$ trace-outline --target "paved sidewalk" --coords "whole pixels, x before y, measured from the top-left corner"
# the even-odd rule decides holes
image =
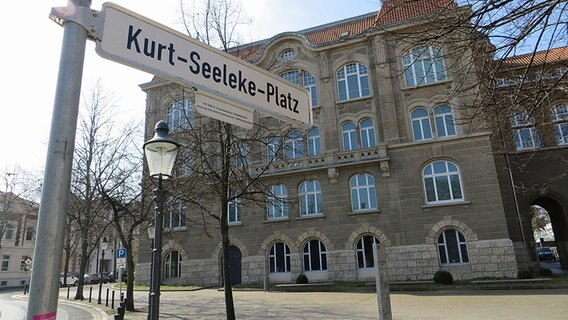
[[[429,320],[448,319],[471,320],[518,320],[529,319],[568,320],[568,290],[564,289],[550,290],[509,290],[459,291],[405,292],[391,293],[391,303],[393,320]],[[291,293],[252,291],[234,291],[234,296],[237,319],[276,319],[280,320],[293,319],[377,319],[377,300],[374,293],[314,292]],[[185,319],[214,320],[225,319],[224,293],[215,289],[206,289],[197,291],[165,291],[161,293],[160,319]],[[135,306],[138,312],[126,312],[125,319],[132,320],[147,320],[147,292],[135,292]],[[111,315],[110,308],[96,304],[96,300],[90,303],[84,302],[94,308],[104,309]],[[97,291],[93,289],[93,296]],[[108,319],[114,318],[109,315]]]

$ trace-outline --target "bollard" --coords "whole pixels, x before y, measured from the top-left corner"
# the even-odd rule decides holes
[[[24,287],[24,295],[26,295],[28,291],[28,284],[25,284]]]
[[[69,301],[70,295],[70,287],[67,287],[67,298]]]
[[[109,288],[107,288],[106,291],[106,307],[108,307],[108,303],[109,299],[108,300],[109,296]]]
[[[120,301],[123,302],[124,298],[124,293],[121,293],[120,296]]]
[[[91,303],[92,299],[92,289],[94,288],[90,287],[89,294],[89,301],[88,299],[89,303]]]
[[[114,309],[115,293],[114,289],[112,292],[111,307],[111,309]]]

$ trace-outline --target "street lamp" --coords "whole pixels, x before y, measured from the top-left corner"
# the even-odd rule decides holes
[[[105,237],[100,244],[100,248],[102,251],[101,263],[99,265],[99,274],[100,272],[99,279],[99,288],[97,304],[101,304],[101,298],[103,279],[103,265],[105,253],[106,248],[107,250],[108,243]]]
[[[163,225],[162,221],[164,201],[164,191],[162,187],[162,180],[167,179],[171,177],[171,173],[180,145],[173,140],[169,135],[169,129],[166,122],[160,120],[155,127],[155,134],[152,139],[144,143],[143,147],[149,170],[149,175],[153,178],[159,179],[157,188],[153,190],[155,204],[154,233],[151,267],[151,283],[149,297],[149,310],[148,319],[153,320],[159,319],[159,307],[160,285],[161,276],[160,276],[162,244],[162,231]]]

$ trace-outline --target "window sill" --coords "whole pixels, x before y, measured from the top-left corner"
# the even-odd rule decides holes
[[[279,218],[267,219],[262,222],[264,223],[275,223],[288,222],[291,220],[288,217],[286,218]]]
[[[471,201],[455,201],[457,202],[438,203],[423,205],[421,207],[426,210],[430,209],[431,208],[443,207],[452,206],[461,206],[468,207],[471,205]]]
[[[298,217],[296,217],[296,220],[303,220],[320,219],[325,219],[325,215],[322,213],[323,214],[318,214],[302,215]]]
[[[372,214],[377,214],[381,212],[381,210],[379,209],[369,209],[367,210],[362,210],[349,212],[348,215],[353,216],[363,215]]]
[[[169,228],[164,228],[163,231],[166,232],[166,231],[169,232],[179,232],[186,231],[189,229],[186,226],[185,227]]]
[[[446,80],[442,80],[428,83],[422,83],[418,85],[411,86],[407,86],[405,85],[400,89],[403,90],[409,90],[427,87],[430,86],[443,84],[447,83],[451,83],[452,80],[448,79],[444,79]]]
[[[229,227],[240,226],[242,226],[242,222],[238,221],[240,222],[231,222],[233,223],[229,222],[228,225]]]
[[[337,100],[336,103],[337,105],[341,105],[353,102],[355,102],[370,99],[374,96],[370,95],[369,96],[359,97],[351,99],[343,100]]]

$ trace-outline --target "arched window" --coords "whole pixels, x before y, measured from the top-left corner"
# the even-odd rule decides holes
[[[181,278],[181,267],[182,257],[178,251],[171,251],[167,253],[164,263],[164,279],[175,278]]]
[[[286,136],[284,143],[285,159],[293,159],[302,158],[304,155],[304,142],[302,134],[299,130],[291,130]]]
[[[318,128],[314,127],[307,132],[307,142],[308,146],[307,150],[308,152],[308,156],[316,156],[321,154],[320,137],[320,131]]]
[[[273,136],[275,137],[269,137],[267,143],[267,159],[270,163],[270,161],[274,161],[278,159],[278,155],[280,146],[280,139],[281,138]]]
[[[290,249],[284,242],[279,242],[274,244],[270,247],[269,254],[269,273],[275,273],[290,272]]]
[[[568,104],[563,104],[556,106],[553,110],[551,117],[553,122],[553,127],[554,133],[556,140],[559,145],[568,145]]]
[[[525,110],[515,113],[510,120],[511,125],[513,129],[513,138],[516,149],[518,150],[535,149],[541,147],[540,139],[536,129],[535,124],[534,118],[529,115]]]
[[[427,109],[420,107],[411,111],[412,126],[414,139],[415,141],[428,140],[432,139],[432,132],[430,122],[429,114]]]
[[[353,211],[361,211],[373,209],[377,209],[377,203],[375,181],[374,177],[371,174],[362,173],[354,176],[350,179],[351,201]]]
[[[236,197],[227,203],[228,211],[227,217],[229,225],[230,224],[237,224],[241,222],[241,199],[237,197]]]
[[[346,122],[342,125],[343,147],[344,151],[349,151],[357,149],[357,145],[356,130],[355,124],[352,122]]]
[[[362,148],[369,148],[374,147],[376,146],[376,142],[375,131],[373,120],[367,118],[360,121],[359,125],[360,129],[361,144]]]
[[[177,130],[182,130],[189,129],[192,118],[192,101],[186,98],[184,99],[174,101],[167,111],[166,119],[170,132],[173,132]]]
[[[322,206],[322,194],[321,187],[319,181],[315,180],[307,180],[302,183],[299,188],[300,206],[300,215],[306,215],[321,214],[323,213]]]
[[[337,73],[337,80],[339,99],[341,101],[363,97],[370,95],[368,79],[368,71],[365,65],[358,63],[349,63],[341,68]]]
[[[403,56],[403,64],[406,86],[414,86],[446,80],[446,73],[442,50],[433,46],[427,47],[418,47],[413,49]]]
[[[456,135],[456,132],[454,124],[454,119],[451,107],[446,104],[442,104],[444,105],[439,105],[434,108],[434,114],[437,136],[442,137],[452,136]]]
[[[282,184],[276,184],[271,187],[269,191],[268,199],[267,212],[267,217],[269,220],[278,219],[284,219],[288,218],[288,202],[287,198],[288,196],[287,187]]]
[[[459,230],[452,229],[445,230],[439,235],[437,243],[439,252],[440,262],[442,265],[453,264],[458,264],[469,263],[469,259],[468,255],[467,244],[465,238]]]
[[[303,252],[304,267],[304,271],[316,271],[327,270],[327,266],[326,251],[325,245],[320,241],[314,239],[309,241],[304,245]]]
[[[376,237],[369,235],[365,235],[358,240],[356,248],[357,254],[358,267],[361,269],[369,268],[373,268],[374,266],[373,243],[376,243],[378,248],[379,241]]]
[[[303,87],[307,90],[309,94],[312,107],[317,106],[318,102],[317,94],[316,79],[312,74],[304,70],[292,70],[281,73],[280,75],[282,78],[295,84]]]
[[[280,57],[284,60],[289,60],[295,57],[296,55],[296,53],[294,49],[290,48],[286,48],[281,52]]]
[[[460,173],[458,168],[454,163],[447,161],[436,161],[426,166],[423,171],[423,179],[427,203],[442,203],[447,202],[462,201],[463,197]]]

